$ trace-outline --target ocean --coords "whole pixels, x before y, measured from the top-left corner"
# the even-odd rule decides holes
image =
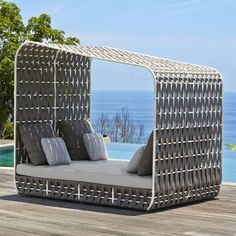
[[[118,110],[118,112],[123,108],[128,108],[131,118],[136,126],[137,127],[143,123],[145,129],[144,140],[146,140],[153,128],[153,121],[154,117],[153,112],[154,100],[152,91],[92,91],[92,109],[91,107],[92,114],[92,122],[95,124],[98,117],[102,112],[111,116],[113,116]],[[224,95],[224,133],[223,135],[225,144],[236,144],[236,93],[230,92],[225,92]]]

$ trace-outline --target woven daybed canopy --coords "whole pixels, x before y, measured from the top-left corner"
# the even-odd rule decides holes
[[[26,42],[17,50],[15,65],[15,129],[16,133],[15,158],[16,165],[28,162],[28,158],[18,132],[18,126],[25,123],[50,122],[56,129],[58,120],[75,120],[90,117],[91,73],[91,63],[92,59],[104,60],[132,65],[147,68],[154,77],[154,109],[154,126],[152,188],[140,189],[124,186],[111,186],[100,183],[82,183],[69,181],[61,183],[57,180],[20,175],[16,173],[16,182],[19,193],[41,196],[45,196],[45,189],[51,189],[51,197],[55,197],[54,189],[56,185],[75,189],[66,195],[60,198],[149,210],[165,207],[198,200],[214,198],[219,192],[221,180],[222,132],[222,78],[219,72],[213,68],[184,63],[107,47],[75,46],[30,42]],[[88,197],[77,198],[78,192]]]

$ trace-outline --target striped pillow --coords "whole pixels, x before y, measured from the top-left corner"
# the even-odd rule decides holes
[[[107,152],[106,148],[105,143],[101,134],[99,133],[87,133],[83,135],[84,144],[85,146],[90,159],[95,161],[98,160],[107,160],[108,158]]]
[[[69,155],[65,144],[62,138],[58,137],[56,138],[42,138],[41,141],[42,147],[46,157],[48,164],[51,166],[59,165],[64,164],[70,164],[71,162],[70,156]]]

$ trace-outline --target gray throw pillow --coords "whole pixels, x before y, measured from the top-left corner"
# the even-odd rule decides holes
[[[47,161],[42,148],[41,141],[42,138],[49,138],[56,137],[56,134],[51,125],[52,124],[46,123],[34,123],[30,124],[26,124],[19,126],[19,130],[21,138],[29,158],[30,162],[34,165],[43,165],[47,164]]]
[[[89,160],[89,156],[85,148],[83,141],[83,135],[86,133],[93,133],[92,125],[91,124],[89,120],[85,119],[80,119],[82,120],[63,121],[59,122],[59,129],[62,136],[65,142],[68,151],[71,158],[71,160]]]
[[[149,138],[148,142],[141,159],[139,163],[138,174],[139,176],[152,175],[152,171],[153,155],[153,132],[152,132]]]
[[[107,152],[106,148],[105,143],[101,134],[97,133],[87,133],[83,135],[83,138],[86,149],[91,160],[95,160],[93,161],[100,160],[107,160],[108,158]]]
[[[59,137],[55,138],[42,138],[41,142],[43,150],[45,154],[48,164],[51,166],[59,165],[64,164],[70,164],[71,162],[70,156],[69,155],[65,144],[63,139]]]
[[[139,148],[135,153],[133,157],[129,162],[127,168],[127,172],[130,173],[138,173],[138,170],[141,159],[144,153],[145,149],[146,146],[143,146]]]

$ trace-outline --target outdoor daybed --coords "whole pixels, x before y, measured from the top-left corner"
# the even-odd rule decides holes
[[[169,60],[106,47],[70,46],[31,42],[25,42],[17,51],[15,63],[15,177],[18,194],[69,200],[144,210],[153,210],[216,197],[219,194],[222,172],[222,77],[216,69]],[[91,63],[92,59],[104,60],[142,67],[149,70],[154,80],[154,106],[153,110],[154,116],[152,168],[152,176],[140,176],[133,174],[128,174],[125,170],[128,161],[117,161],[111,160],[94,162],[88,161],[74,162],[70,165],[50,166],[45,165],[35,166],[31,164],[20,136],[19,127],[23,124],[29,124],[49,122],[58,134],[58,122],[90,118],[91,74]]]

